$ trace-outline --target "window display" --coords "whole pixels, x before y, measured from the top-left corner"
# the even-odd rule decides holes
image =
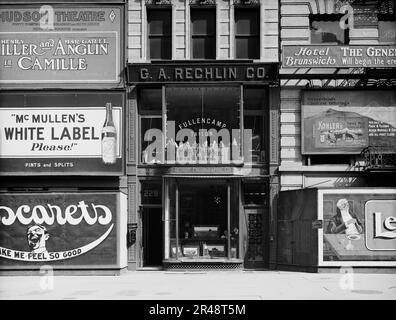
[[[240,91],[240,87],[201,87],[171,86],[166,88],[167,121],[174,121],[175,138],[168,129],[166,142],[167,154],[167,159],[175,159],[176,163],[210,163],[214,164],[225,163],[230,163],[231,159],[235,159],[240,153],[241,144],[240,139],[240,118],[239,111]],[[175,155],[169,155],[172,151]]]
[[[264,162],[268,160],[266,150],[268,146],[265,133],[268,126],[268,88],[264,86],[248,86],[244,87],[232,85],[220,86],[167,85],[162,87],[141,89],[139,93],[140,142],[140,164],[208,164],[217,165],[232,164],[237,165],[250,162]],[[242,145],[242,135],[244,140]]]
[[[173,178],[168,181],[166,189],[169,195],[165,212],[165,230],[168,230],[165,236],[166,248],[170,249],[165,254],[165,259],[187,260],[192,259],[233,259],[238,258],[239,250],[239,223],[238,208],[236,204],[239,200],[237,194],[236,183],[222,179],[186,179],[179,179]],[[172,205],[172,194],[176,195],[175,206]]]

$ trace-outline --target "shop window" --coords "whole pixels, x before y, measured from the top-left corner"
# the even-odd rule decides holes
[[[160,138],[163,130],[162,109],[162,88],[146,88],[139,90],[138,99],[140,119],[139,123],[140,131],[140,156],[141,154],[140,163],[146,164],[163,163],[163,145]]]
[[[239,257],[239,224],[237,184],[230,181],[218,179],[176,179],[170,179],[166,188],[168,193],[166,202],[167,206],[165,213],[165,259],[175,259],[185,261],[204,259],[234,259]],[[173,205],[172,196],[176,197]]]
[[[396,44],[396,16],[395,14],[389,15],[391,14],[381,14],[379,15],[378,16],[378,23],[379,39],[379,43],[390,44]]]
[[[340,20],[343,15],[335,14],[324,14],[322,15],[310,15],[311,44],[349,44],[349,29],[342,29],[340,25]]]
[[[267,126],[265,124],[266,116],[267,90],[265,88],[244,87],[243,95],[244,105],[244,129],[248,129],[252,130],[251,151],[251,158],[252,162],[264,162],[266,159],[265,147],[266,147],[264,130]]]
[[[246,181],[242,183],[243,197],[243,204],[245,207],[260,206],[264,206],[266,203],[266,185],[261,181]]]
[[[141,138],[142,141],[141,146],[142,153],[141,151],[142,158],[141,159],[141,163],[148,164],[163,163],[163,146],[162,141],[158,138],[161,134],[162,130],[162,117],[152,116],[143,116],[140,118]]]
[[[235,163],[241,160],[241,146],[240,113],[239,107],[240,99],[240,87],[219,87],[215,86],[209,87],[170,86],[166,88],[166,99],[167,103],[166,118],[173,123],[175,134],[172,135],[172,129],[168,128],[166,144],[167,159],[168,163],[174,161],[178,164],[189,164],[193,163],[202,164],[226,164]]]
[[[208,8],[204,9],[198,8],[191,8],[190,12],[191,16],[191,37],[192,59],[215,59],[216,55],[216,12],[214,8]]]
[[[158,59],[164,60],[165,59],[171,59],[171,52],[172,48],[171,41],[171,9],[147,9],[148,33],[148,57],[153,60]]]
[[[241,59],[259,59],[260,55],[260,26],[259,28],[260,19],[259,8],[235,8],[235,42],[236,58]]]
[[[138,97],[139,113],[146,115],[162,115],[162,87],[155,87],[153,88],[146,88],[139,90]]]

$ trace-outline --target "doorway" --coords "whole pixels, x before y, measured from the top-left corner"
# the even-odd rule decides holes
[[[164,257],[167,262],[178,261],[191,263],[199,260],[207,262],[224,262],[241,263],[239,235],[240,231],[239,206],[239,180],[222,177],[211,178],[203,177],[175,177],[165,179],[165,193],[164,228],[165,248]]]
[[[163,241],[162,218],[162,208],[154,208],[144,207],[143,210],[142,220],[143,226],[143,267],[157,267],[162,265],[163,251]]]

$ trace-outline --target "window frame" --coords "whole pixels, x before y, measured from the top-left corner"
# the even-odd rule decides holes
[[[147,6],[146,9],[147,31],[147,35],[146,39],[147,43],[147,59],[153,61],[168,60],[172,60],[172,32],[173,34],[172,25],[172,6],[162,6],[158,7],[154,6]],[[169,13],[169,34],[165,33],[163,29],[161,34],[150,34],[150,30],[149,23],[150,25],[149,16],[149,12],[159,12],[161,11]],[[158,58],[151,58],[151,49],[150,40],[152,39],[161,39],[165,42],[167,38],[169,42],[169,53],[168,51],[169,56]]]
[[[238,5],[240,6],[235,6],[234,11],[234,51],[235,59],[247,59],[256,60],[260,59],[261,55],[261,37],[260,22],[260,18],[261,14],[259,5],[251,6],[242,6]],[[243,11],[255,11],[258,17],[257,21],[258,21],[257,29],[258,33],[256,34],[237,34],[237,21],[236,16],[238,12],[242,12]],[[257,56],[255,57],[237,57],[237,41],[238,37],[240,39],[248,39],[257,38]]]
[[[334,42],[327,42],[313,43],[312,40],[312,23],[315,21],[331,22],[335,22],[340,21],[340,18],[343,17],[343,14],[310,14],[309,17],[309,29],[310,33],[309,34],[310,44],[316,45],[325,44],[332,45],[330,44],[339,45],[349,45],[350,41],[349,27],[344,30],[344,43],[339,44]]]
[[[242,117],[244,118],[243,125],[243,129],[246,129],[245,122],[245,116],[260,116],[262,120],[262,127],[261,134],[262,142],[262,147],[260,151],[260,161],[251,161],[252,164],[258,164],[263,165],[268,163],[269,147],[269,132],[265,129],[269,127],[269,91],[268,86],[264,85],[243,85],[243,94],[241,99],[243,100],[243,112]],[[264,90],[266,99],[267,100],[263,101],[261,106],[257,105],[257,107],[251,108],[247,108],[245,100],[246,92],[249,89]],[[261,153],[264,153],[264,157],[261,156]]]
[[[217,55],[216,51],[217,39],[217,31],[216,10],[216,6],[209,5],[211,6],[190,6],[190,56],[192,60],[215,60]],[[198,12],[203,11],[211,12],[213,15],[214,22],[213,20],[214,29],[212,33],[203,34],[194,34],[193,25],[193,12]],[[194,39],[213,39],[213,46],[211,46],[213,51],[213,57],[194,57]],[[204,54],[207,48],[204,47]]]
[[[204,261],[208,258],[199,255],[198,258],[191,260],[182,256],[179,256],[179,252],[178,248],[181,248],[181,233],[180,218],[181,214],[180,201],[180,190],[183,185],[184,178],[170,177],[164,179],[165,190],[164,197],[165,201],[164,208],[164,246],[164,254],[163,259],[170,262]],[[231,197],[232,193],[238,194],[237,202],[241,204],[241,197],[239,193],[239,184],[237,184],[229,178],[219,177],[220,178],[210,179],[213,186],[214,185],[218,184],[226,187],[227,197],[227,230],[229,231],[234,221],[230,221],[235,218],[231,208],[232,201]],[[218,259],[214,259],[213,261],[225,261],[229,262],[242,260],[240,249],[240,244],[242,240],[240,233],[238,235],[236,257],[232,257],[232,253],[231,232],[228,232],[226,238],[226,249],[225,256]],[[170,185],[174,183],[175,189],[175,212],[171,215],[172,209],[170,203]],[[172,232],[172,222],[175,222],[174,229],[175,238],[171,238],[170,235]],[[176,247],[175,256],[171,256],[170,250],[172,246]],[[237,220],[238,230],[242,230],[238,215]],[[206,179],[200,179],[199,184],[204,184]],[[187,183],[195,179],[191,177],[186,179]],[[174,214],[174,219],[171,218]]]
[[[269,120],[269,89],[267,85],[259,84],[252,85],[236,84],[226,84],[227,87],[233,87],[239,91],[239,98],[237,112],[236,116],[239,123],[239,128],[241,135],[241,144],[240,149],[244,164],[248,163],[244,153],[244,144],[243,133],[246,126],[245,121],[245,116],[256,116],[260,117],[262,121],[261,126],[261,142],[260,157],[259,161],[249,161],[249,163],[260,165],[267,165],[269,160],[269,134],[268,130]],[[155,88],[161,91],[161,103],[162,109],[152,110],[142,110],[140,100],[138,98],[138,129],[139,145],[138,149],[139,159],[138,163],[141,165],[154,165],[152,164],[142,162],[142,152],[143,138],[141,130],[142,130],[142,119],[153,118],[162,119],[162,131],[164,135],[163,145],[162,160],[161,164],[172,164],[165,159],[166,149],[166,137],[167,133],[166,128],[166,122],[168,118],[168,105],[166,92],[168,87],[187,87],[202,88],[210,86],[209,84],[192,84],[173,84],[157,86],[148,86],[141,89]],[[265,94],[265,99],[255,106],[251,107],[247,107],[245,101],[246,89],[264,90]],[[222,166],[226,165],[235,166],[236,164],[231,162],[230,164],[219,163],[217,164],[213,163],[212,166]],[[194,164],[200,166],[200,163]],[[176,164],[182,166],[184,164]]]
[[[140,95],[140,91],[138,91],[137,98],[138,123],[137,125],[138,135],[137,133],[138,141],[138,159],[137,163],[140,165],[154,165],[152,164],[143,162],[142,160],[143,154],[142,145],[143,147],[144,137],[142,134],[142,119],[161,119],[162,125],[161,129],[164,133],[164,103],[163,99],[164,95],[164,86],[163,85],[159,86],[145,86],[139,89],[142,90],[151,89],[155,89],[160,90],[161,94],[161,108],[157,110],[142,110],[142,107]],[[161,163],[164,164],[164,148],[163,146],[162,151]]]
[[[378,19],[378,40],[379,44],[392,45],[396,45],[396,35],[394,41],[384,42],[380,41],[380,27],[379,23],[382,22],[395,22],[396,24],[396,13],[390,14],[381,14],[381,13],[377,15]],[[396,30],[393,30],[394,33]],[[389,30],[389,31],[393,31],[391,30]]]
[[[153,164],[144,162],[142,158],[143,158],[143,149],[142,147],[144,142],[144,136],[142,133],[142,120],[147,119],[161,119],[161,123],[163,124],[163,116],[161,115],[150,115],[144,114],[146,115],[139,115],[138,131],[139,141],[138,149],[139,159],[138,163],[141,165],[155,165]],[[165,164],[164,161],[164,149],[162,146],[161,155],[162,153],[160,165],[161,164]]]

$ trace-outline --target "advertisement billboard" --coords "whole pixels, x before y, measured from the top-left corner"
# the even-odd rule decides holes
[[[22,173],[27,174],[93,174],[100,173],[104,175],[118,175],[122,173],[123,167],[123,102],[122,95],[107,96],[105,101],[100,101],[100,105],[94,106],[79,106],[33,107],[0,107],[0,174],[6,174]],[[63,104],[55,96],[54,100],[47,98],[53,104]],[[111,120],[110,126],[106,121],[110,116]]]
[[[302,104],[302,154],[359,154],[366,146],[379,146],[384,148],[387,153],[396,153],[396,92],[389,90],[342,90],[338,91],[322,90],[303,91]]]
[[[364,189],[344,189],[318,190],[318,219],[323,219],[323,229],[319,229],[319,264],[324,266],[351,265],[377,266],[382,265],[396,265],[396,189],[389,189],[368,188]]]
[[[336,45],[286,45],[282,47],[282,68],[357,68],[362,67],[381,68],[396,68],[396,46],[388,45],[346,45],[342,46]]]
[[[42,265],[50,265],[56,268],[97,268],[116,267],[120,265],[120,259],[121,246],[126,246],[124,237],[120,237],[120,224],[127,221],[121,221],[120,211],[125,208],[126,196],[118,192],[103,192],[81,193],[8,193],[0,194],[0,268],[36,268]]]
[[[44,85],[48,87],[60,86],[79,87],[85,84],[92,84],[96,86],[116,87],[122,84],[123,53],[122,38],[123,11],[121,6],[96,6],[91,5],[77,6],[67,6],[60,4],[53,5],[7,6],[0,6],[0,86],[33,86]]]

